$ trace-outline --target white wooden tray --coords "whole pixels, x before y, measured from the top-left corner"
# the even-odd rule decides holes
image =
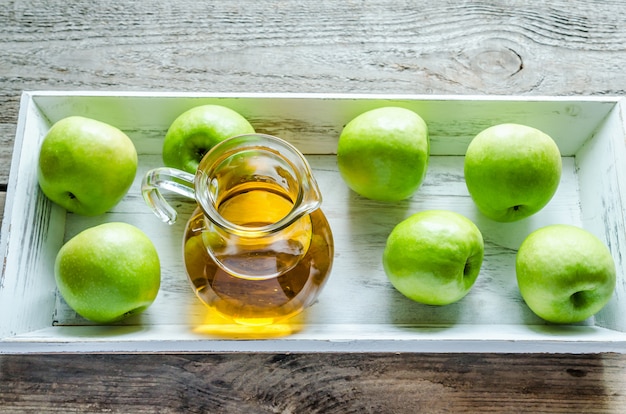
[[[0,244],[3,259],[0,283],[0,353],[71,352],[565,352],[569,353],[626,352],[626,288],[624,266],[626,255],[626,232],[624,216],[626,189],[625,102],[620,98],[411,96],[284,94],[213,95],[203,94],[62,92],[25,92],[22,97]],[[179,200],[180,221],[172,227],[160,222],[143,202],[138,186],[145,170],[162,165],[160,151],[166,128],[182,111],[207,102],[229,106],[246,116],[258,131],[277,135],[294,143],[309,159],[324,196],[323,207],[334,232],[336,253],[332,274],[318,301],[293,323],[274,327],[261,335],[244,332],[219,335],[207,320],[206,308],[195,296],[183,270],[180,250],[183,227],[194,204]],[[80,230],[107,221],[127,221],[147,232],[157,246],[162,262],[162,287],[154,304],[143,314],[113,326],[95,326],[76,316],[57,293],[52,266],[59,247]],[[555,326],[543,322],[527,308],[517,290],[514,268],[515,252],[522,240],[534,229],[554,222],[581,225],[602,239],[611,248],[618,270],[617,290],[611,302],[598,315],[576,326]],[[91,219],[70,214],[47,200],[37,186],[36,167],[39,145],[51,124],[68,115],[82,115],[102,120],[125,130],[134,141],[140,155],[139,173],[130,191],[121,203],[105,215]],[[525,123],[543,130],[555,138],[563,154],[564,173],[557,194],[545,209],[529,219],[509,224],[496,223],[481,216],[473,205],[463,182],[463,155],[471,138],[483,128],[501,122]],[[387,237],[393,226],[416,211],[433,208],[449,209],[468,216],[483,231],[487,251],[479,279],[470,294],[456,304],[443,307],[424,306],[404,298],[387,282],[380,259]],[[369,201],[349,191],[337,172],[334,152],[340,131],[347,121],[363,111],[386,105],[403,106],[417,111],[429,124],[432,154],[429,169],[420,191],[410,200],[392,204]]]

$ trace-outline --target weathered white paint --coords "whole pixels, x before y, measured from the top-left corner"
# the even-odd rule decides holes
[[[241,95],[31,92],[23,95],[0,247],[5,259],[0,284],[0,353],[41,352],[277,351],[343,351],[572,352],[626,351],[626,313],[623,251],[626,246],[623,209],[626,187],[622,167],[626,162],[624,106],[619,98],[501,97],[261,94]],[[258,131],[271,133],[293,142],[307,155],[322,190],[324,210],[334,232],[336,253],[332,275],[317,303],[295,321],[295,334],[254,341],[242,334],[230,339],[207,334],[206,309],[195,297],[181,264],[181,243],[184,221],[194,207],[193,202],[178,199],[180,222],[170,227],[160,222],[145,205],[138,189],[142,176],[148,169],[162,165],[160,154],[162,139],[170,122],[185,109],[204,103],[219,103],[234,108],[249,118]],[[163,269],[162,288],[154,304],[143,314],[112,327],[93,326],[72,312],[55,291],[52,263],[62,243],[85,228],[107,221],[125,221],[138,226],[150,236],[159,251]],[[582,225],[608,243],[618,266],[618,288],[612,302],[595,317],[578,326],[555,327],[545,324],[526,307],[517,290],[513,265],[517,247],[530,231],[555,222]],[[38,189],[36,178],[37,149],[51,123],[68,115],[92,116],[128,131],[140,154],[139,172],[130,191],[121,203],[104,216],[92,218],[68,214],[48,201]],[[501,224],[482,217],[475,209],[463,182],[463,154],[471,138],[484,127],[503,122],[518,122],[535,126],[553,135],[563,153],[564,171],[559,190],[548,206],[537,215],[517,223]],[[387,236],[395,224],[416,211],[434,208],[454,210],[472,219],[485,235],[486,256],[477,284],[467,297],[455,304],[444,307],[425,306],[409,301],[393,289],[382,271],[381,256]],[[417,194],[409,200],[391,204],[366,200],[349,191],[338,175],[334,153],[341,127],[361,111],[384,105],[398,105],[416,110],[429,124],[433,154],[425,181]]]

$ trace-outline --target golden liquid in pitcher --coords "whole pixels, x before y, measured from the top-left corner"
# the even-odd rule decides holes
[[[245,269],[251,278],[240,277],[223,269],[211,257],[205,247],[206,238],[205,219],[202,211],[197,207],[187,225],[184,240],[184,258],[187,273],[200,299],[214,310],[238,323],[248,325],[267,325],[293,316],[314,302],[322,288],[331,269],[334,248],[331,229],[321,209],[299,219],[295,224],[300,230],[290,233],[284,238],[273,238],[261,247],[258,253],[250,252],[230,255],[221,261],[232,269]],[[275,189],[257,186],[234,191],[225,197],[218,207],[220,214],[230,222],[243,226],[256,227],[275,223],[292,209],[293,203],[286,195]],[[266,272],[268,267],[278,267],[284,258],[281,252],[284,243],[293,245],[299,243],[306,252],[293,268],[278,276],[259,280],[254,279],[255,266],[264,267],[257,272]],[[264,257],[259,261],[259,254]]]

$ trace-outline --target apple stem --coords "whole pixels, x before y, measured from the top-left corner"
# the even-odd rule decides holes
[[[466,261],[463,272],[463,275],[466,276],[469,274],[470,268],[470,264],[469,260],[467,261]]]
[[[578,291],[571,295],[570,299],[574,306],[575,307],[577,308],[582,306],[585,305],[586,301],[584,295],[585,295],[585,291]]]

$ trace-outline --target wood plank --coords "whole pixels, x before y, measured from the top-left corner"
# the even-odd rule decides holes
[[[402,92],[507,93],[566,94],[623,92],[626,76],[617,65],[624,52],[622,46],[626,31],[621,18],[625,6],[619,2],[587,1],[561,1],[531,4],[518,0],[503,4],[496,2],[433,3],[426,1],[397,1],[392,8],[387,1],[368,2],[367,6],[351,2],[323,3],[314,6],[297,0],[253,2],[245,5],[224,0],[207,4],[190,0],[178,2],[175,7],[161,1],[131,1],[120,7],[96,6],[85,0],[74,2],[71,7],[59,0],[47,2],[44,10],[33,0],[15,1],[10,13],[3,13],[0,34],[4,44],[6,86],[16,89],[44,85],[75,88],[96,87],[119,89],[150,87],[181,90],[215,88],[222,90],[253,90],[276,91],[329,89],[343,91],[389,92],[389,88]]]
[[[13,150],[13,145],[15,134],[15,124],[0,124],[0,189],[8,183],[8,180]]]
[[[325,413],[508,412],[619,412],[626,403],[623,385],[626,360],[614,355],[565,355],[383,354],[273,354],[267,355],[247,354],[115,355],[0,356],[0,403],[5,412],[34,412],[43,406],[46,412],[147,412],[282,413],[321,412]]]

